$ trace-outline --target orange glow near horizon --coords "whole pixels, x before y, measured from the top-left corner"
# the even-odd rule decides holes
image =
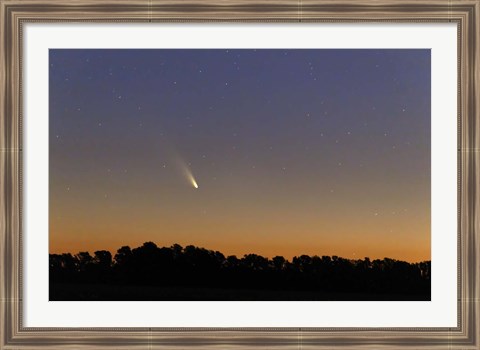
[[[56,207],[52,199],[52,213],[65,213],[59,216],[51,215],[50,253],[75,253],[82,251],[110,250],[114,256],[117,249],[125,245],[135,248],[148,241],[168,247],[176,243],[184,246],[193,245],[240,257],[246,254],[253,253],[269,257],[281,255],[288,259],[301,255],[335,255],[352,259],[368,258],[373,259],[386,257],[412,262],[430,260],[430,221],[417,216],[418,212],[426,209],[410,205],[408,210],[395,211],[392,207],[399,204],[385,201],[383,208],[372,211],[358,207],[357,212],[347,214],[342,208],[342,202],[361,200],[361,196],[348,192],[342,193],[350,198],[332,198],[327,202],[301,194],[290,203],[278,198],[265,199],[261,192],[250,202],[246,201],[240,192],[222,200],[218,198],[223,191],[205,188],[199,193],[190,189],[179,182],[177,186],[170,187],[171,193],[162,192],[163,204],[152,195],[143,197],[142,206],[136,210],[130,206],[138,194],[148,192],[148,188],[122,192],[122,198],[106,198],[101,202],[89,205],[80,201],[80,194],[72,201],[63,199],[62,206]],[[311,210],[291,211],[294,204]],[[186,203],[176,199],[185,195],[191,199]],[[206,201],[211,204],[206,208],[200,204]],[[79,191],[84,195],[88,188]],[[218,196],[216,201],[207,199]]]

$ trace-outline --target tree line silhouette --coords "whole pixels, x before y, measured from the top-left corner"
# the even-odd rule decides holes
[[[271,259],[255,254],[247,254],[240,258],[225,255],[220,252],[189,245],[185,247],[175,244],[170,247],[158,247],[154,242],[146,242],[142,246],[132,249],[127,246],[121,247],[113,257],[109,251],[99,250],[92,256],[87,252],[81,252],[75,255],[69,253],[61,254],[50,254],[49,259],[51,299],[59,285],[118,286],[135,286],[141,289],[149,286],[197,289],[202,288],[240,291],[244,290],[304,292],[361,294],[374,296],[383,295],[409,296],[416,295],[421,296],[422,300],[430,299],[430,261],[411,263],[387,258],[371,260],[367,258],[355,260],[351,260],[335,256],[296,256],[290,261],[281,256],[276,256]]]

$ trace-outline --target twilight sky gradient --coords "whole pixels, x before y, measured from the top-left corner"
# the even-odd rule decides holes
[[[208,50],[202,49],[116,50],[50,49],[50,190],[50,253],[109,250],[113,253],[123,245],[138,246],[149,240],[163,246],[191,244],[239,256],[254,253],[270,257],[282,255],[289,259],[296,255],[337,255],[347,258],[391,258],[412,261],[430,260],[430,50],[348,50],[344,49],[272,50]],[[200,188],[194,188],[189,173],[194,177]]]

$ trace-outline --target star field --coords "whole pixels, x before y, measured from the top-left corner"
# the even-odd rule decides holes
[[[252,252],[267,256],[322,255],[385,257],[413,261],[430,260],[430,50],[269,50],[186,50],[113,50],[62,49],[50,51],[50,252],[112,250],[124,245],[136,246],[151,240],[161,245],[192,244],[240,256]],[[192,188],[179,167],[181,161],[196,179],[199,189]]]

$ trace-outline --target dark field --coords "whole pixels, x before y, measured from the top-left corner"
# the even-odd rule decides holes
[[[431,296],[423,295],[368,294],[352,293],[330,293],[310,291],[255,290],[241,289],[201,288],[175,287],[141,286],[126,286],[99,284],[55,284],[50,287],[50,301],[401,301],[429,301]]]

